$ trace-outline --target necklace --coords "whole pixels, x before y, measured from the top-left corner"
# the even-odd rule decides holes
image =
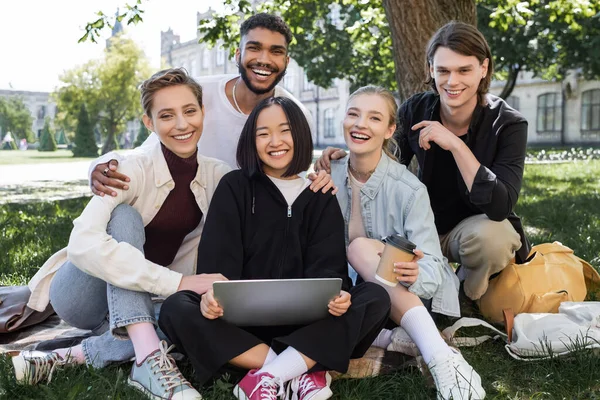
[[[232,95],[235,107],[236,107],[237,111],[244,115],[246,115],[241,109],[238,104],[236,97],[236,87],[239,81],[239,76],[236,80],[236,81],[233,86],[232,93]]]
[[[356,170],[352,165],[349,159],[348,162],[348,166],[351,173],[358,179],[362,177],[367,180],[369,179],[371,175],[375,172],[376,169],[371,170],[366,172],[361,172]]]

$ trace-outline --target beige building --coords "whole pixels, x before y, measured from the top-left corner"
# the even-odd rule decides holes
[[[20,97],[29,110],[33,118],[32,129],[36,138],[40,137],[44,124],[45,117],[48,116],[53,121],[56,114],[56,104],[52,101],[48,92],[36,92],[12,90],[0,90],[0,97],[10,98],[11,97]]]
[[[312,114],[317,134],[315,146],[324,147],[324,146],[344,143],[341,125],[345,110],[345,105],[348,98],[350,85],[348,81],[336,79],[331,88],[325,89],[317,86],[308,80],[304,71],[295,61],[291,59],[286,75],[280,84],[304,104]],[[181,42],[180,37],[171,29],[170,29],[161,33],[161,55],[169,66],[178,67],[183,67],[193,76],[199,76],[229,74],[234,74],[238,71],[234,61],[229,58],[229,52],[219,46],[209,49],[206,45],[199,43],[199,33],[197,38],[186,42]],[[209,9],[206,13],[197,13],[197,22],[211,15],[213,11]]]
[[[598,145],[600,141],[600,81],[587,81],[582,79],[577,71],[571,71],[563,81],[556,82],[535,78],[528,72],[521,72],[513,91],[507,100],[509,104],[520,111],[528,119],[528,145]],[[501,92],[504,82],[493,82],[491,92],[497,95]]]

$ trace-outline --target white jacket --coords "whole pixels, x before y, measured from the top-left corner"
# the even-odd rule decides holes
[[[186,236],[171,265],[162,266],[147,260],[141,252],[126,242],[119,243],[106,233],[106,228],[114,208],[120,204],[129,204],[139,212],[145,227],[155,217],[170,192],[174,187],[174,182],[171,176],[159,142],[154,145],[137,149],[126,157],[119,165],[119,172],[130,177],[129,190],[115,190],[118,196],[93,196],[81,215],[75,220],[67,248],[60,250],[48,259],[29,283],[31,294],[28,306],[33,309],[43,311],[49,302],[49,293],[50,285],[55,273],[68,259],[81,270],[116,286],[127,289],[146,292],[166,297],[176,291],[183,276],[194,274],[196,269],[197,248],[211,199],[221,177],[232,169],[222,161],[198,155],[198,170],[190,185],[203,216],[199,225]]]

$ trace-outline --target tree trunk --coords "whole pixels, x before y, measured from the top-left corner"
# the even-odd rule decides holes
[[[107,134],[107,136],[101,152],[102,155],[114,150],[118,148],[116,141],[116,126],[112,124],[110,124]]]
[[[459,20],[476,25],[476,6],[474,0],[383,0],[383,4],[391,31],[395,66],[395,74],[399,90],[400,101],[402,101],[414,94],[427,89],[424,83],[427,76],[425,54],[427,43],[436,30],[451,20]]]
[[[500,97],[505,100],[509,97],[513,90],[517,80],[519,73],[521,69],[521,66],[517,64],[518,65],[513,65],[509,68],[509,72],[506,83],[502,91],[499,96]]]

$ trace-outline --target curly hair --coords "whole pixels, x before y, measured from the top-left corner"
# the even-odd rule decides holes
[[[241,24],[240,31],[241,37],[243,37],[251,30],[257,28],[264,28],[268,30],[282,34],[285,38],[287,46],[292,41],[293,37],[292,33],[288,25],[284,22],[282,18],[278,16],[266,13],[259,13],[250,17]]]

